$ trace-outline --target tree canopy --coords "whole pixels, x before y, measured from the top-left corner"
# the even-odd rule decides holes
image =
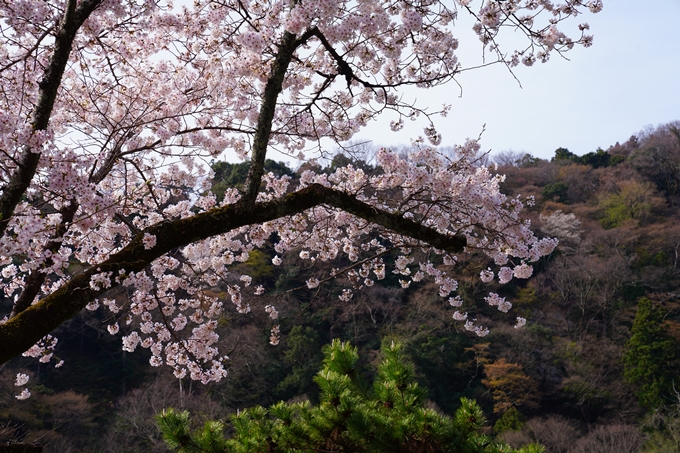
[[[665,314],[663,308],[646,298],[642,298],[638,304],[637,311],[632,328],[632,335],[627,343],[623,358],[625,368],[624,377],[629,381],[638,385],[637,395],[642,405],[651,408],[657,408],[674,400],[674,392],[677,392],[680,353],[678,353],[677,342],[668,331],[668,327],[663,324]]]
[[[274,265],[293,252],[312,262],[344,258],[344,264],[330,275],[310,274],[305,284],[310,288],[343,273],[354,283],[339,296],[348,300],[355,291],[385,277],[384,254],[398,250],[395,270],[406,282],[432,278],[455,307],[462,303],[452,295],[458,283],[445,272],[464,250],[478,250],[494,258],[500,269],[483,271],[484,282],[531,276],[531,263],[554,250],[556,241],[536,238],[520,215],[524,203],[499,193],[501,177],[478,165],[479,142],[470,140],[445,157],[433,148],[442,138],[428,119],[440,112],[406,101],[400,90],[409,85],[426,88],[449,82],[467,67],[456,57],[455,18],[467,14],[486,51],[506,66],[528,65],[592,42],[586,23],[576,27],[569,19],[588,9],[599,12],[602,2],[513,0],[483,2],[459,1],[221,1],[195,0],[193,4],[174,8],[170,0],[26,0],[0,4],[0,184],[0,272],[4,294],[10,304],[0,328],[0,364],[21,353],[50,362],[57,340],[49,333],[83,309],[107,309],[109,333],[116,334],[123,323],[133,328],[123,339],[123,349],[150,348],[152,366],[169,365],[179,375],[206,382],[223,378],[226,353],[217,349],[216,320],[226,309],[247,313],[258,296],[273,288],[251,285],[251,276],[231,270],[249,259],[249,253],[271,240],[275,248]],[[331,174],[306,169],[295,181],[288,175],[267,171],[267,160],[279,153],[300,158],[328,156],[326,141],[344,142],[384,111],[393,114],[392,130],[400,130],[405,120],[423,117],[427,124],[413,151],[404,157],[383,149],[376,155],[381,171],[371,174],[350,164],[336,167]],[[221,201],[210,191],[214,175],[208,164],[229,150],[248,161],[244,183],[224,189]],[[502,48],[503,29],[514,28],[526,38],[517,48]],[[461,309],[454,315],[481,336],[488,332]],[[231,306],[210,291],[219,281],[227,284]],[[264,307],[272,318],[272,343],[278,342],[277,309],[269,304]],[[491,293],[488,302],[507,312],[510,303]],[[434,251],[416,265],[411,251],[422,248]],[[560,30],[572,25],[571,37]]]
[[[545,449],[533,443],[517,451],[480,433],[485,421],[482,410],[474,401],[463,398],[460,407],[452,418],[425,407],[426,391],[415,382],[413,367],[404,361],[401,345],[393,342],[382,347],[384,358],[378,369],[378,376],[371,389],[362,383],[357,366],[358,357],[357,348],[335,339],[332,344],[325,347],[323,367],[314,378],[320,389],[320,404],[312,405],[307,401],[300,403],[278,403],[268,408],[258,407],[247,409],[232,417],[233,437],[224,438],[225,423],[218,421],[208,421],[201,429],[191,432],[188,413],[167,409],[157,417],[164,438],[170,447],[180,453],[273,452],[368,452],[372,453],[415,452],[499,453],[505,452],[540,453]]]

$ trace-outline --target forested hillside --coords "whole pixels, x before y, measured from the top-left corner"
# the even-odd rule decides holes
[[[102,312],[82,312],[57,330],[56,355],[66,363],[60,369],[21,359],[0,368],[0,441],[21,440],[48,444],[46,451],[167,452],[153,417],[167,406],[190,411],[197,421],[222,418],[245,408],[285,401],[318,401],[319,390],[313,378],[323,364],[322,347],[335,339],[349,341],[359,349],[359,366],[367,383],[373,381],[381,344],[394,339],[402,343],[404,355],[414,364],[416,381],[429,391],[427,406],[443,414],[454,415],[462,397],[477,400],[492,424],[487,433],[517,448],[536,441],[555,453],[672,452],[680,438],[680,122],[645,130],[619,143],[580,156],[559,147],[550,161],[509,151],[488,157],[487,164],[506,178],[501,188],[508,196],[536,199],[525,213],[538,237],[558,237],[560,246],[534,266],[534,276],[490,288],[514,305],[507,315],[484,301],[483,272],[493,264],[485,254],[466,254],[447,271],[458,279],[462,308],[454,308],[437,294],[437,285],[430,281],[404,282],[401,275],[388,272],[381,285],[362,286],[363,270],[348,261],[332,264],[350,270],[311,289],[307,283],[310,275],[329,275],[330,264],[298,258],[276,267],[273,237],[262,250],[253,250],[247,262],[236,265],[269,291],[267,296],[253,301],[255,309],[246,315],[227,310],[219,322],[221,348],[229,353],[228,376],[222,382],[205,385],[174,377],[170,369],[148,369],[149,353],[128,354],[120,349],[120,339],[107,333]],[[371,158],[374,149],[364,144],[359,151],[351,147],[317,170],[330,173],[347,164],[369,174],[382,172]],[[246,181],[247,164],[213,163],[212,191],[221,199],[226,189]],[[15,375],[24,369],[32,372],[32,398],[16,401]],[[463,312],[491,330],[486,337],[477,336],[452,317]],[[271,317],[262,308],[273,304],[278,312],[281,334],[278,346],[270,344]],[[265,170],[298,179],[310,163],[297,170],[267,159]],[[338,298],[344,288],[361,287],[348,302]],[[226,282],[215,285],[213,296],[228,297]],[[390,264],[400,251],[391,249],[382,258]],[[524,327],[514,328],[517,315],[528,319]]]

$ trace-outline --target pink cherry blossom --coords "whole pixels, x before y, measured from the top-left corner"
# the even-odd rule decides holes
[[[494,275],[493,271],[491,269],[487,269],[480,272],[480,279],[485,283],[489,283],[493,281]]]
[[[31,394],[29,390],[28,389],[24,389],[19,395],[15,395],[15,398],[19,400],[25,400],[29,398],[30,398]]]
[[[499,282],[502,284],[508,283],[511,280],[513,276],[513,271],[511,268],[507,267],[501,267],[499,271],[498,272]]]
[[[26,374],[22,373],[18,373],[16,376],[15,384],[13,385],[18,386],[22,386],[26,384],[29,380],[29,376]]]
[[[147,233],[145,233],[143,239],[144,248],[147,250],[153,248],[156,244],[156,237]]]

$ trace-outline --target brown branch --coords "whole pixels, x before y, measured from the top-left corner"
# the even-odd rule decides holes
[[[88,303],[109,289],[95,289],[90,286],[91,277],[101,272],[111,272],[114,280],[122,270],[124,274],[141,271],[154,260],[176,248],[248,225],[266,222],[300,213],[314,207],[324,205],[337,208],[398,233],[429,244],[439,249],[455,252],[460,251],[467,245],[464,237],[447,235],[396,214],[386,212],[359,200],[352,195],[316,184],[314,184],[273,201],[249,204],[239,203],[218,208],[186,218],[158,223],[137,234],[127,246],[102,263],[93,266],[73,278],[56,291],[23,311],[0,326],[0,365],[25,351],[47,334],[82,310]],[[154,235],[157,241],[155,246],[149,250],[144,249],[143,238],[145,233]],[[119,282],[112,281],[112,286],[118,286]]]
[[[11,61],[0,69],[0,73],[10,68],[16,64],[20,62],[25,61],[31,56],[31,54],[37,50],[44,39],[53,31],[53,27],[48,27],[37,39],[34,45],[29,49],[26,52],[23,56]]]
[[[262,103],[258,118],[251,155],[251,161],[245,185],[246,189],[242,199],[243,203],[254,203],[259,192],[262,178],[264,174],[264,164],[267,152],[278,96],[282,90],[283,81],[297,44],[295,34],[285,32],[280,44],[278,53],[272,67],[272,71],[264,90]]]
[[[253,140],[253,146],[251,154],[251,162],[245,185],[245,192],[240,200],[244,203],[254,203],[259,192],[262,178],[264,174],[264,165],[277,103],[278,96],[282,90],[284,77],[293,58],[294,51],[311,37],[312,33],[308,31],[299,38],[291,33],[285,32],[281,40],[276,58],[272,66],[272,70],[264,90],[263,99]]]

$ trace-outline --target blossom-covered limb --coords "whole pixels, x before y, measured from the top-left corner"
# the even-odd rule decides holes
[[[161,222],[148,228],[136,236],[126,247],[103,262],[72,278],[60,288],[0,325],[0,342],[3,346],[0,356],[0,364],[26,350],[65,321],[73,317],[100,294],[121,283],[125,275],[142,270],[156,259],[174,249],[190,243],[228,232],[243,226],[262,223],[303,212],[316,206],[325,205],[335,207],[400,234],[406,235],[443,250],[461,251],[466,243],[465,238],[439,233],[434,229],[398,215],[380,210],[346,193],[317,184],[312,184],[298,191],[286,195],[274,201],[250,204],[242,203],[221,207],[183,219]],[[103,273],[108,273],[119,277],[112,280],[109,287],[92,288],[91,281],[93,277]],[[145,234],[156,237],[156,245],[148,249],[144,243]]]
[[[303,259],[329,261],[345,255],[351,264],[395,246],[402,248],[394,269],[405,285],[431,277],[444,298],[458,287],[445,266],[455,266],[457,250],[481,250],[502,268],[482,274],[485,281],[530,277],[532,263],[553,250],[556,241],[536,238],[520,216],[524,202],[501,194],[500,178],[476,162],[479,144],[471,140],[447,158],[418,140],[406,156],[382,149],[377,156],[380,170],[370,175],[350,164],[330,174],[302,169],[299,180],[264,172],[264,163],[274,149],[304,160],[304,151],[328,158],[328,147],[321,141],[346,142],[383,111],[396,112],[395,131],[407,120],[436,113],[405,99],[397,88],[406,84],[427,88],[449,80],[464,69],[456,54],[458,43],[452,22],[463,9],[442,1],[335,1],[273,2],[248,0],[200,1],[173,10],[172,1],[25,0],[0,3],[0,151],[0,289],[16,306],[0,325],[2,362],[22,352],[81,309],[97,310],[100,304],[113,314],[110,331],[133,329],[123,340],[126,352],[139,345],[152,351],[154,367],[164,363],[174,368],[177,376],[214,382],[225,374],[215,329],[225,301],[209,293],[221,281],[228,281],[228,297],[240,313],[249,311],[248,297],[266,292],[264,287],[252,290],[247,274],[235,284],[227,267],[248,261],[250,253],[276,236],[276,266],[294,251]],[[479,1],[479,14],[471,10],[475,31],[488,49],[509,65],[547,60],[549,53],[567,51],[576,44],[589,45],[586,23],[579,26],[582,38],[571,39],[556,27],[585,8],[599,11],[599,3],[510,0],[500,2]],[[245,187],[210,192],[215,179],[207,164],[223,158],[228,151],[251,163]],[[379,259],[359,264],[346,273],[354,288],[384,279],[387,264]],[[496,34],[508,26],[524,30],[528,48],[497,50]],[[421,246],[438,249],[416,270],[410,250]],[[29,355],[48,361],[55,342],[44,340]],[[98,301],[97,296],[121,284],[131,289]],[[442,138],[430,123],[424,135],[435,146]],[[306,286],[315,286],[326,277],[316,274]],[[340,298],[350,300],[353,292],[345,288]],[[467,9],[472,0],[456,0]]]

